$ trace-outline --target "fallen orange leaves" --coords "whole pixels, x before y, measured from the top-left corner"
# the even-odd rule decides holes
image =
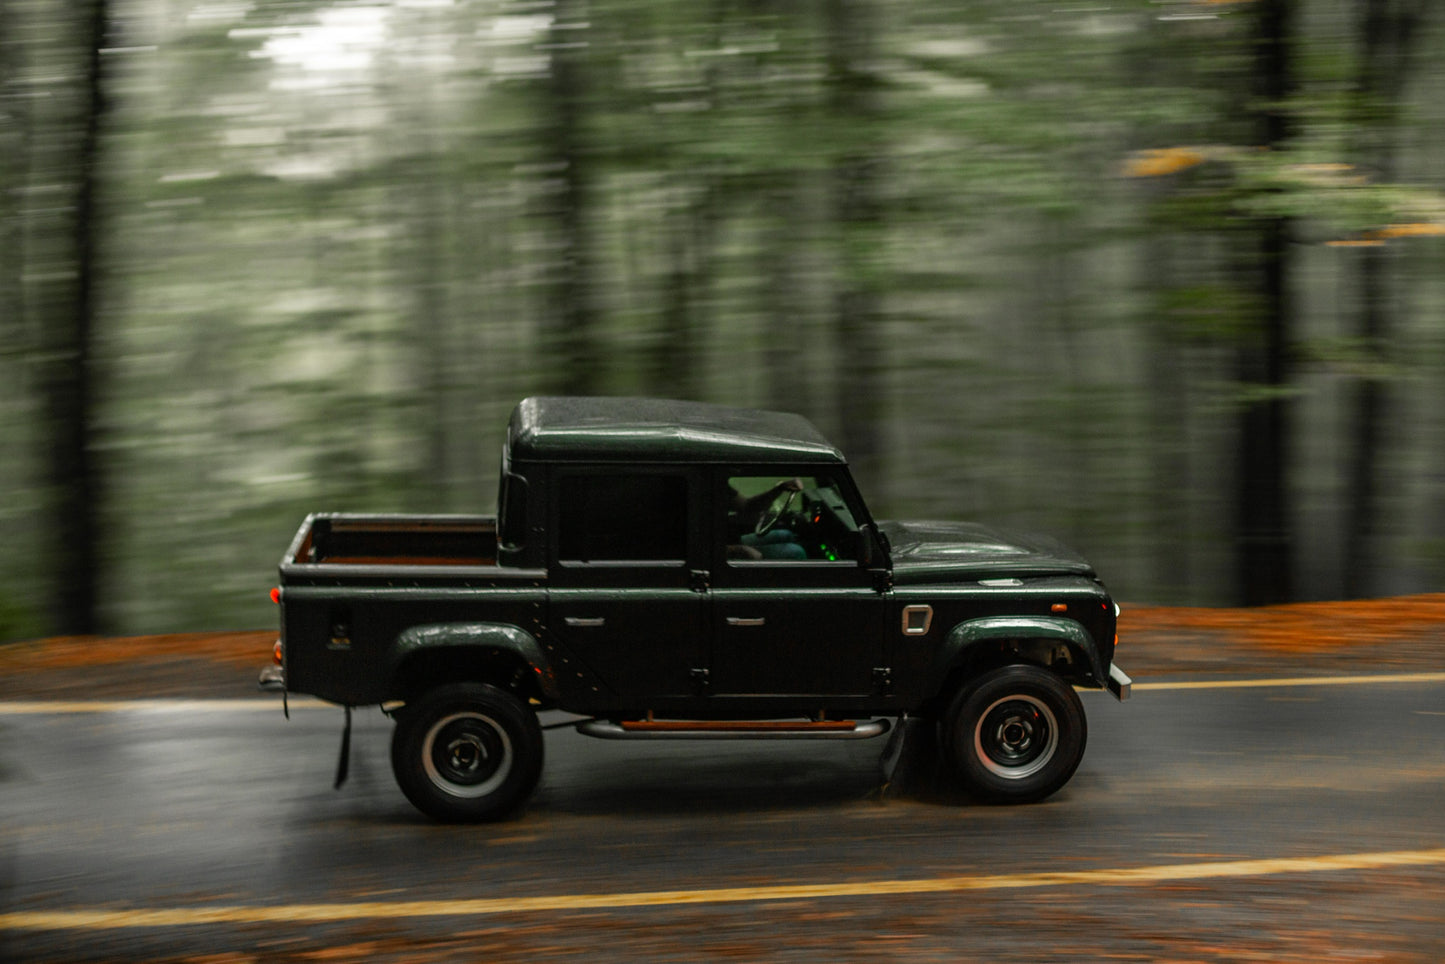
[[[1125,609],[1120,621],[1121,639],[1138,634],[1164,634],[1184,632],[1221,633],[1235,643],[1283,653],[1299,653],[1362,645],[1377,645],[1408,640],[1445,631],[1445,593],[1384,599],[1294,604],[1250,609],[1220,609],[1168,607]]]
[[[271,647],[277,635],[276,630],[156,635],[124,637],[59,637],[0,646],[0,674],[22,670],[59,669],[112,664],[192,658],[246,667],[260,666],[271,661]]]

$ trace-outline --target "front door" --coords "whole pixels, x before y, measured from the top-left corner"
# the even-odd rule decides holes
[[[775,705],[779,711],[820,702],[845,706],[847,698],[865,698],[879,690],[884,643],[884,601],[875,584],[874,575],[857,561],[858,529],[841,479],[813,468],[798,475],[738,471],[727,474],[719,493],[727,508],[721,541],[727,547],[714,557],[710,614],[713,642],[709,689],[714,698],[741,698]]]

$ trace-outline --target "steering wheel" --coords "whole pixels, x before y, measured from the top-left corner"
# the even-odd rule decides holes
[[[790,488],[785,499],[775,508],[766,509],[760,514],[753,531],[754,536],[761,536],[773,528],[787,511],[798,494],[799,490]]]

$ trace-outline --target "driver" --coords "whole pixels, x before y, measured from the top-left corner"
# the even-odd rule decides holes
[[[745,497],[730,484],[729,489],[731,507],[736,523],[736,532],[740,532],[738,542],[728,545],[728,556],[732,558],[753,559],[788,559],[799,560],[808,558],[806,551],[789,529],[774,527],[778,519],[761,533],[756,531],[777,498],[786,492],[789,499],[795,494],[803,491],[804,485],[801,479],[793,478],[780,481],[757,495]]]

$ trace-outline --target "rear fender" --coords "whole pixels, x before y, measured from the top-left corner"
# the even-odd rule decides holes
[[[514,625],[499,623],[463,623],[426,624],[412,627],[402,632],[390,648],[389,667],[393,680],[408,661],[419,654],[448,652],[467,653],[498,652],[513,655],[529,667],[539,690],[549,699],[559,699],[561,695],[554,673],[537,640],[530,634]]]

